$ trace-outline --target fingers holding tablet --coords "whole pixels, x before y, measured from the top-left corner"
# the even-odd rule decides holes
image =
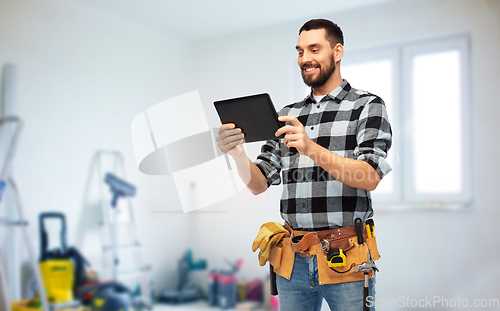
[[[216,139],[218,144],[219,149],[223,152],[228,154],[234,157],[240,155],[243,149],[242,144],[244,136],[240,128],[235,128],[235,124],[231,123],[227,123],[222,125],[219,130],[218,135]]]
[[[283,141],[284,144],[291,149],[293,148],[301,154],[306,154],[308,149],[312,142],[308,136],[302,123],[294,116],[280,116],[278,121],[287,122],[291,122],[293,125],[286,125],[282,127],[276,131],[275,135],[278,136],[285,134]]]

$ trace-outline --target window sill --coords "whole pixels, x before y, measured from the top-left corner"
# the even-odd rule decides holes
[[[386,202],[386,203],[378,201],[373,203],[373,208],[375,212],[380,213],[384,212],[415,211],[457,211],[470,210],[472,206],[472,201],[468,202],[436,202],[438,201],[430,202]]]

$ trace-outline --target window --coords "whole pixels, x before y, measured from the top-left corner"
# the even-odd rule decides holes
[[[416,55],[412,58],[411,89],[412,109],[414,128],[413,143],[414,165],[414,189],[416,193],[455,193],[462,191],[462,171],[456,168],[462,167],[461,150],[461,140],[459,136],[450,133],[460,133],[461,124],[460,119],[460,54],[458,50],[451,50],[420,55]],[[426,150],[433,150],[436,152],[430,152]]]
[[[393,72],[394,68],[392,60],[388,59],[374,59],[374,60],[356,63],[352,65],[348,66],[341,65],[341,72],[344,77],[353,77],[353,79],[349,78],[346,78],[353,87],[364,90],[376,89],[377,93],[370,91],[383,99],[387,107],[390,121],[394,119],[393,98],[394,88],[393,83]],[[377,193],[382,193],[386,195],[395,195],[395,185],[394,174],[391,173],[384,177],[384,182],[379,184],[377,189]],[[392,148],[387,159],[393,169],[395,164],[394,157],[395,151],[394,153]]]
[[[384,179],[372,195],[376,208],[426,207],[431,208],[441,207],[454,208],[466,206],[471,202],[472,196],[471,173],[472,169],[470,141],[472,128],[470,122],[469,48],[469,39],[465,34],[450,37],[411,43],[406,43],[381,48],[350,51],[347,47],[341,65],[342,76],[355,88],[365,90],[378,95],[385,101],[393,131],[393,145],[389,153],[388,160],[393,169]]]

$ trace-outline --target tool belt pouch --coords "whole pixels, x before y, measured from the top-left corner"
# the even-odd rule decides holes
[[[310,232],[305,235],[301,236],[295,236],[291,237],[291,246],[293,251],[303,257],[311,257],[311,255],[308,251],[311,246],[319,243],[319,238],[316,232]]]
[[[373,261],[380,258],[377,248],[375,237],[368,238],[366,231],[363,232],[364,244],[360,245],[356,233],[347,228],[340,231],[332,230],[325,232],[313,232],[300,236],[292,237],[291,245],[293,250],[301,256],[305,257],[309,257],[313,255],[317,256],[319,280],[320,284],[326,284],[350,282],[364,279],[364,273],[354,271],[354,266],[367,261],[368,250]],[[327,255],[329,251],[336,248],[342,250],[345,255],[345,265],[341,266],[329,267]],[[370,272],[370,278],[374,274]]]
[[[341,239],[332,240],[328,240],[329,244],[329,250],[336,248],[342,249],[346,257],[346,265],[343,267],[338,267],[334,269],[340,272],[343,272],[349,269],[353,263],[357,265],[367,261],[367,251],[369,251],[371,260],[375,261],[381,258],[377,247],[375,236],[368,238],[366,236],[364,237],[365,241],[364,245],[359,245],[357,240],[357,236],[349,236]],[[323,247],[323,254],[327,255],[328,252]]]
[[[288,279],[290,278],[293,269],[295,254],[292,249],[289,234],[283,238],[281,242],[273,247],[272,247],[269,258],[269,262],[273,267],[276,274]]]
[[[360,264],[365,261],[367,257],[366,252],[364,247],[359,245],[357,241],[357,237],[355,236],[346,236],[339,239],[328,240],[329,244],[328,250],[322,248],[323,251],[319,254],[318,258],[318,262],[326,263],[326,267],[330,270],[329,274],[345,274],[354,272],[352,265],[356,265]],[[327,257],[328,251],[336,248],[341,249],[344,253],[346,258],[346,262],[345,266],[335,267],[335,270],[333,270],[328,266],[327,261]],[[325,241],[323,240],[322,244],[324,245]],[[322,263],[321,266],[325,266]]]
[[[381,257],[378,250],[375,236],[372,237],[367,239],[366,242],[367,245],[370,252],[370,256],[373,261],[375,261],[379,259]]]
[[[377,247],[375,237],[365,238],[365,243],[361,245],[358,244],[357,236],[353,236],[341,241],[333,242],[329,243],[331,248],[341,248],[346,245],[346,240],[348,243],[348,247],[344,251],[346,258],[346,265],[341,267],[329,268],[327,260],[327,253],[323,251],[318,254],[318,266],[319,280],[322,284],[339,283],[355,281],[364,279],[364,276],[362,272],[355,272],[353,266],[361,264],[367,261],[367,252],[369,251],[372,260],[378,260],[380,257]],[[368,277],[373,277],[373,273],[371,270]]]

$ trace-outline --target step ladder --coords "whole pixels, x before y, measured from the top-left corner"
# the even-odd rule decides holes
[[[138,299],[140,308],[146,309],[150,309],[152,304],[152,290],[150,284],[149,276],[150,266],[145,264],[143,260],[142,245],[140,241],[132,205],[132,201],[130,197],[118,198],[115,208],[112,205],[112,194],[109,186],[105,181],[110,175],[115,176],[126,182],[125,164],[123,156],[120,152],[111,150],[101,150],[95,153],[95,162],[97,165],[98,174],[100,182],[100,190],[102,217],[101,230],[103,245],[103,253],[111,262],[111,275],[113,280],[121,282],[128,285],[132,281],[136,280],[135,285],[140,285],[141,296],[135,298]],[[133,253],[133,260],[124,255]],[[136,288],[129,288],[133,293]],[[124,259],[128,259],[127,263]],[[124,234],[118,234],[124,232]]]
[[[17,219],[12,219],[0,218],[0,227],[7,228],[16,228],[21,229],[30,264],[35,275],[35,279],[43,310],[50,310],[55,309],[54,306],[49,306],[45,293],[38,263],[35,257],[27,229],[28,224],[24,217],[20,194],[16,184],[13,179],[9,175],[9,171],[15,152],[19,135],[23,125],[22,120],[17,117],[12,116],[8,117],[0,118],[0,133],[4,134],[1,130],[5,130],[9,124],[14,126],[8,145],[4,159],[4,163],[0,168],[0,204],[7,188],[11,189],[14,196],[14,201],[17,211]],[[10,301],[4,272],[0,263],[0,306],[2,310],[10,311]]]

